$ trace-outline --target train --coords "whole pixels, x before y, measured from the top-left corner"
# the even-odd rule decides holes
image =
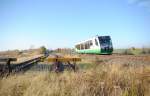
[[[94,37],[80,42],[76,44],[75,45],[75,52],[82,54],[110,54],[108,55],[112,54],[113,50],[113,48],[112,41],[110,36],[98,36],[98,35]]]

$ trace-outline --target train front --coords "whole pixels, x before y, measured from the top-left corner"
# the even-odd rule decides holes
[[[98,37],[99,41],[101,50],[101,54],[112,54],[113,50],[112,40],[111,40],[110,36],[100,36]]]

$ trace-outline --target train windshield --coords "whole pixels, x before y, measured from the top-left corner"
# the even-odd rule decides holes
[[[98,37],[99,39],[100,44],[103,45],[111,45],[111,40],[109,36],[104,36],[102,37]]]

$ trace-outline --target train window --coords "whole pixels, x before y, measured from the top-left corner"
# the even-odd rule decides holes
[[[87,42],[88,48],[89,50],[90,48],[90,41]]]
[[[98,42],[95,38],[95,45],[99,46],[98,45]]]
[[[85,49],[88,49],[87,43],[83,44],[85,45]]]
[[[90,46],[94,45],[93,44],[91,40],[90,42]]]
[[[81,46],[81,50],[84,49],[84,45],[82,43]]]
[[[85,49],[89,49],[90,47],[89,42],[88,40],[85,44]]]
[[[81,50],[81,45],[77,46],[79,47],[79,50]]]

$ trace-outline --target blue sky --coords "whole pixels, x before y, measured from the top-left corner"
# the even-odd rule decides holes
[[[39,47],[43,45],[49,48],[56,48],[61,47],[59,48],[66,47],[73,48],[75,43],[79,41],[87,39],[92,37],[96,35],[110,35],[112,38],[113,46],[116,48],[126,48],[134,46],[137,47],[150,46],[150,0],[145,0],[140,2],[140,0],[0,0],[0,50],[23,49],[27,49],[31,47]]]

